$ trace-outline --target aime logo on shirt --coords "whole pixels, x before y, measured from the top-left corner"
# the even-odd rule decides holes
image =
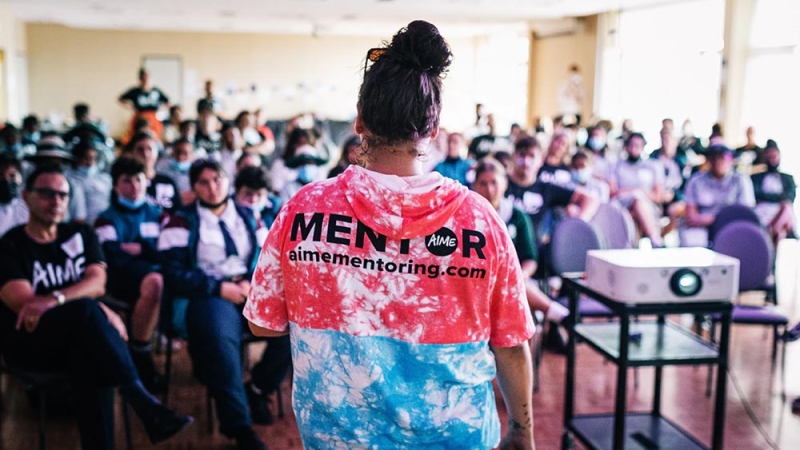
[[[51,262],[46,262],[34,261],[33,266],[33,277],[32,284],[33,290],[35,293],[39,285],[43,285],[45,289],[50,290],[60,287],[69,283],[79,281],[85,270],[85,262],[83,237],[77,232],[73,237],[61,244],[61,248],[67,256],[67,258],[62,266]]]
[[[448,256],[455,252],[458,246],[458,241],[454,232],[448,228],[444,227],[433,234],[426,237],[425,244],[429,252],[437,256]]]

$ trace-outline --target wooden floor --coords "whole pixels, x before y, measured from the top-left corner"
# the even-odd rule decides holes
[[[781,370],[773,368],[770,357],[771,339],[769,331],[762,327],[737,325],[732,328],[731,367],[726,379],[728,384],[725,449],[800,449],[800,416],[790,413],[791,400],[800,395],[800,342],[787,345],[785,386],[781,381]],[[704,392],[707,369],[703,367],[669,367],[664,369],[662,413],[706,444],[710,444],[713,400],[705,397]],[[161,449],[233,449],[233,443],[216,432],[208,433],[204,388],[191,378],[191,371],[186,349],[177,350],[171,401],[180,411],[196,416],[196,422],[176,438],[155,447]],[[538,449],[558,449],[562,432],[565,358],[551,353],[545,353],[541,369],[541,390],[534,395],[536,445]],[[29,405],[19,381],[5,376],[2,382],[3,408],[0,414],[0,449],[30,449],[38,447],[38,413]],[[612,411],[616,369],[613,364],[607,363],[583,344],[578,349],[578,370],[576,388],[576,413],[598,413]],[[797,246],[788,253],[784,249],[779,264],[779,297],[781,305],[795,324],[800,317],[800,282],[798,278],[800,258]],[[285,383],[283,391],[287,416],[269,427],[257,426],[257,430],[272,450],[297,449],[302,447],[289,403],[290,393],[289,383]],[[47,427],[48,449],[70,450],[79,448],[78,436],[73,418],[56,416],[50,418]],[[638,388],[634,387],[632,377],[628,392],[629,410],[647,411],[651,406],[653,369],[640,369]],[[132,416],[135,449],[152,448],[136,418]],[[117,414],[117,448],[124,449],[122,422]],[[672,317],[677,321],[686,321],[690,318]]]

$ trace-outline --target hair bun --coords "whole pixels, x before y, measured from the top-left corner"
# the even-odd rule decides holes
[[[404,66],[438,76],[447,70],[452,60],[452,54],[448,45],[435,25],[419,19],[408,24],[408,26],[400,30],[393,38],[386,51],[386,56]]]

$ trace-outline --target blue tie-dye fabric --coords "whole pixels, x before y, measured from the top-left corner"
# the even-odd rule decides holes
[[[305,448],[319,449],[489,449],[497,445],[500,437],[500,428],[491,381],[495,375],[495,359],[486,342],[455,344],[413,344],[385,337],[360,337],[329,330],[304,329],[291,323],[291,334],[294,370],[293,405]]]

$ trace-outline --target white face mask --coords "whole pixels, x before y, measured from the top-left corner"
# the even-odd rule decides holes
[[[584,167],[583,169],[575,170],[571,172],[573,182],[580,185],[584,185],[591,179],[592,175],[592,167]]]

